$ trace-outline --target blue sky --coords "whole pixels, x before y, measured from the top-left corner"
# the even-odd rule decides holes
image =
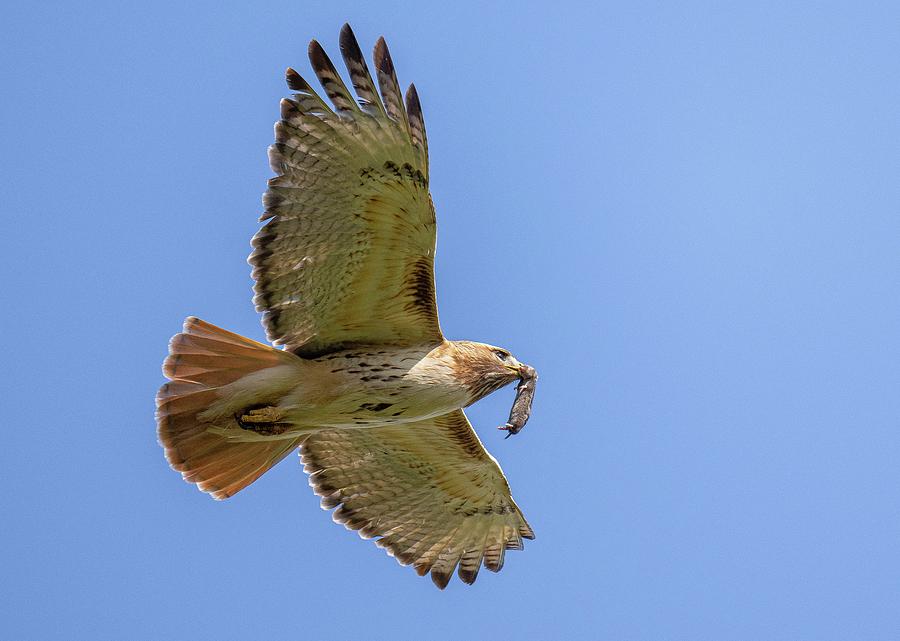
[[[6,391],[2,488],[0,636],[12,639],[684,639],[701,640],[896,639],[900,625],[900,143],[900,11],[895,3],[518,3],[515,12],[500,3],[238,3],[22,3],[5,11],[0,33],[0,197],[5,291],[3,387]],[[416,81],[428,128],[439,229],[437,277],[441,322],[447,335],[504,345],[542,374],[533,416],[524,433],[506,441],[492,428],[505,418],[514,392],[505,390],[471,408],[470,417],[504,470],[538,538],[469,588],[456,581],[443,593],[322,513],[294,456],[229,502],[214,502],[169,471],[156,440],[152,404],[168,339],[191,314],[260,340],[264,335],[252,306],[247,256],[269,170],[266,155],[288,64],[309,76],[305,45],[314,36],[337,58],[337,32],[349,20],[366,50],[384,33],[403,84]]]

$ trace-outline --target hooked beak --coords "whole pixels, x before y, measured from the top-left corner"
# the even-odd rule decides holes
[[[521,378],[521,371],[523,364],[516,359],[511,357],[508,359],[512,362],[504,362],[502,366],[512,373],[516,375],[516,377]]]
[[[532,367],[523,363],[519,363],[517,369],[517,373],[518,377],[522,380],[528,380],[534,378],[536,375],[536,370]]]
[[[516,363],[506,364],[505,367],[515,373],[518,378],[522,380],[526,380],[534,376],[535,372],[534,368],[522,363],[515,361]]]

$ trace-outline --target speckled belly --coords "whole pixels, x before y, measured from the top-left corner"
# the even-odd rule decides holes
[[[416,421],[444,414],[464,406],[468,400],[469,393],[455,378],[451,364],[436,356],[432,348],[391,350],[379,348],[340,352],[317,359],[322,376],[333,377],[328,398],[314,399],[304,398],[302,386],[283,400],[281,406],[289,420],[294,424],[318,427],[368,427]]]

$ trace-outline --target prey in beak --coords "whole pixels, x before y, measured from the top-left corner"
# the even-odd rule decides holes
[[[534,368],[517,362],[515,366],[508,365],[509,368],[515,370],[520,380],[516,389],[516,395],[506,424],[497,428],[508,432],[506,438],[522,430],[529,418],[538,376]]]

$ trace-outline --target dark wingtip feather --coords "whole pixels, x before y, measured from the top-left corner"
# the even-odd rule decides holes
[[[359,97],[361,106],[374,108],[376,113],[384,114],[384,110],[357,39],[349,24],[346,22],[340,33],[340,50],[353,84]]]
[[[309,42],[308,53],[309,59],[314,71],[320,79],[323,72],[337,76],[336,70],[333,64],[324,49],[317,40],[313,39]]]
[[[452,576],[452,571],[448,573],[443,573],[433,570],[431,572],[431,577],[433,582],[440,590],[444,590],[448,584]]]
[[[465,569],[460,566],[457,573],[460,579],[465,583],[471,586],[475,581],[477,577],[480,564],[473,569]]]
[[[485,568],[492,572],[498,573],[503,567],[505,559],[505,544],[498,544],[492,549],[486,550],[483,563]]]
[[[412,82],[408,88],[405,95],[405,106],[413,133],[418,142],[427,150],[427,142],[424,125],[424,120],[420,100],[415,86]]]
[[[308,86],[304,79],[292,68],[288,67],[285,72],[285,78],[289,89],[296,91],[301,91],[308,88]]]
[[[382,35],[376,43],[374,50],[374,58],[378,69],[384,73],[392,76],[395,75],[395,69],[384,37]]]
[[[295,117],[300,113],[296,102],[284,98],[279,102],[281,120],[289,120]]]
[[[314,71],[327,95],[338,110],[344,111],[357,109],[356,103],[324,49],[314,38],[310,43],[308,49],[309,58]]]
[[[352,50],[354,49],[359,50],[358,43],[354,33],[349,23],[344,23],[341,29],[339,42],[342,51],[346,50]]]
[[[298,113],[315,115],[321,117],[332,114],[332,110],[328,106],[303,77],[298,74],[293,68],[288,67],[285,72],[285,77],[288,87],[295,92],[294,97],[297,101],[290,101],[293,108],[290,118],[296,117]],[[284,103],[282,103],[282,119],[289,119],[284,114]]]
[[[424,155],[424,161],[427,171],[427,158],[428,148],[423,115],[419,98],[415,85],[411,83],[408,88],[405,95],[405,104],[411,136],[413,140],[421,149]]]
[[[337,75],[336,69],[324,49],[317,40],[313,39],[309,42],[308,53],[309,59],[314,71],[320,79],[323,72],[331,74]]]
[[[409,122],[404,103],[400,91],[394,66],[385,40],[383,36],[378,39],[374,49],[374,56],[377,72],[379,85],[387,114],[409,132]]]
[[[414,83],[411,83],[406,91],[405,100],[408,113],[411,117],[415,113],[418,118],[422,119],[422,112],[420,100]]]
[[[316,39],[312,39],[309,43],[307,53],[311,60],[312,60],[314,56],[318,56],[325,55],[324,49],[322,47]]]
[[[396,83],[397,79],[397,72],[394,68],[394,62],[391,58],[391,51],[387,47],[387,43],[382,35],[375,44],[375,65],[379,71]],[[381,90],[384,91],[384,86]],[[399,91],[399,87],[396,89]]]

